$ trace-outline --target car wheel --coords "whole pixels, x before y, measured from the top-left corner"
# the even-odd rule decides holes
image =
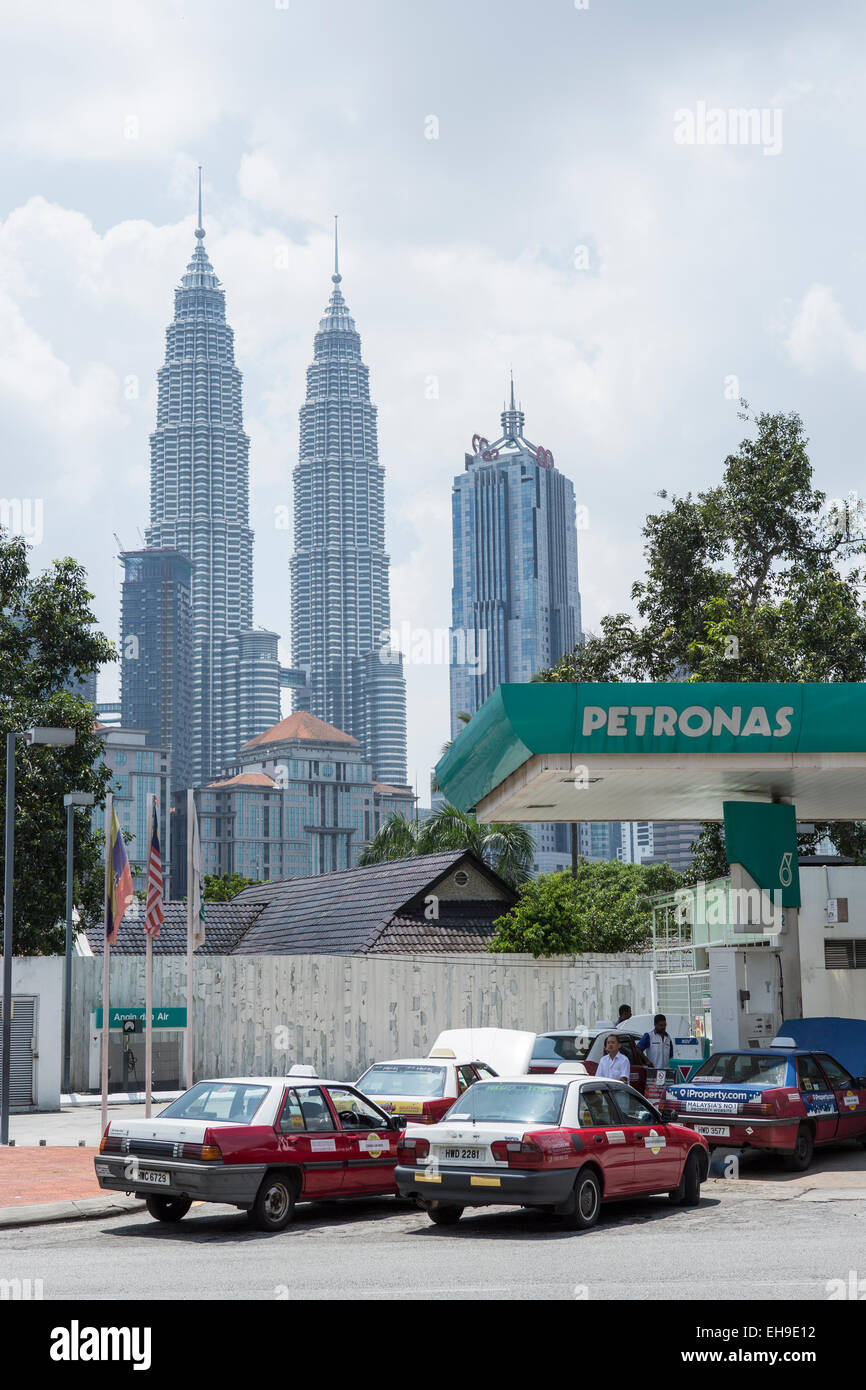
[[[795,1147],[792,1153],[788,1153],[783,1156],[784,1167],[790,1171],[804,1171],[810,1166],[814,1151],[814,1136],[810,1127],[806,1125],[800,1125],[798,1129]]]
[[[289,1178],[275,1174],[267,1174],[259,1189],[254,1203],[248,1215],[251,1224],[261,1231],[275,1232],[284,1229],[292,1220],[295,1204],[295,1190],[293,1184]]]
[[[443,1205],[438,1203],[427,1208],[427,1213],[432,1222],[438,1225],[454,1225],[461,1219],[464,1207],[453,1205]]]
[[[701,1172],[700,1160],[697,1152],[693,1151],[686,1158],[679,1186],[668,1194],[670,1202],[675,1205],[697,1206],[700,1200]]]
[[[564,1226],[570,1230],[588,1229],[598,1222],[601,1204],[601,1185],[598,1177],[592,1169],[578,1173],[573,1191],[570,1208],[564,1215]]]
[[[162,1222],[171,1223],[180,1221],[188,1212],[192,1203],[190,1198],[162,1196],[153,1195],[146,1198],[146,1207],[148,1212],[153,1218]]]

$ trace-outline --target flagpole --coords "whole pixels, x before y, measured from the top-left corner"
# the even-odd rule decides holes
[[[103,939],[103,1026],[101,1068],[101,1133],[104,1133],[107,1123],[108,1083],[109,1061],[109,993],[110,945],[107,936],[110,885],[111,881],[111,828],[113,809],[113,795],[110,791],[106,796],[105,821],[105,895]]]
[[[151,933],[147,928],[147,917],[145,912],[146,962],[145,1036],[145,1117],[150,1119],[151,1113],[152,1063],[152,940]],[[152,792],[148,797],[147,834],[147,870],[146,883],[149,886],[151,850],[155,797]]]
[[[193,852],[193,828],[195,812],[194,791],[191,787],[187,791],[187,1022],[185,1042],[185,1056],[186,1088],[191,1089],[193,1085],[193,1061],[192,1050],[193,1028],[193,923],[194,904],[193,879],[194,875]]]

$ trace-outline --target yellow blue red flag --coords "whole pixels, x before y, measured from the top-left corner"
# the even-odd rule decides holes
[[[110,866],[108,900],[106,904],[106,941],[110,945],[116,942],[121,922],[134,896],[132,878],[126,848],[116,814],[112,808],[110,839],[108,850]]]

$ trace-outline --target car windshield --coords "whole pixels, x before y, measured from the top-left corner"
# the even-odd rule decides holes
[[[445,1092],[446,1070],[443,1065],[413,1064],[375,1064],[363,1075],[358,1083],[358,1089],[369,1096],[384,1096],[443,1097]]]
[[[712,1055],[693,1076],[692,1081],[722,1084],[750,1084],[764,1086],[782,1086],[786,1084],[788,1065],[787,1059],[764,1055],[733,1053],[721,1053]]]
[[[239,1082],[200,1082],[159,1113],[161,1118],[214,1121],[228,1121],[238,1124],[249,1124],[269,1091],[266,1086]]]
[[[565,1086],[536,1084],[525,1082],[479,1082],[467,1090],[445,1115],[445,1121],[464,1120],[482,1122],[557,1124],[561,1113],[565,1092]]]
[[[553,1036],[537,1036],[532,1055],[532,1061],[583,1061],[586,1057],[593,1039],[591,1035],[562,1034]]]

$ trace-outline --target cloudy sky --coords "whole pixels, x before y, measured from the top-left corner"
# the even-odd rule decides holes
[[[114,533],[132,549],[148,521],[148,440],[173,293],[193,247],[195,166],[204,164],[206,246],[227,293],[251,443],[257,622],[281,632],[289,659],[289,531],[282,524],[297,453],[297,423],[314,331],[330,290],[331,214],[341,213],[343,288],[364,340],[386,469],[393,619],[418,631],[447,628],[451,608],[450,488],[475,431],[494,436],[511,363],[532,439],[552,449],[590,519],[579,540],[585,626],[624,606],[641,561],[640,525],[661,487],[682,491],[712,482],[741,433],[736,394],[758,409],[799,409],[806,422],[819,482],[832,496],[865,489],[862,443],[866,362],[866,227],[864,189],[866,6],[840,0],[490,0],[40,0],[4,0],[0,111],[0,425],[3,497],[23,500],[37,566],[70,552],[88,567],[103,629],[117,638],[120,590]],[[409,776],[423,789],[448,728],[446,667],[409,665]],[[742,107],[764,113],[750,138],[726,113]],[[104,673],[99,697],[117,698],[116,673]]]

